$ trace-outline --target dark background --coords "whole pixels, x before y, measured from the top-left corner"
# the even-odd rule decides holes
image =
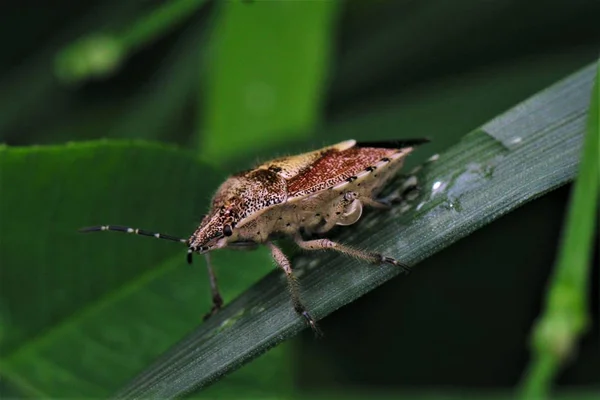
[[[319,122],[302,138],[277,131],[278,140],[247,152],[237,150],[220,166],[229,173],[263,156],[293,149],[299,144],[308,148],[345,137],[372,136],[378,132],[361,132],[361,122],[376,114],[382,130],[397,130],[403,136],[434,138],[433,151],[440,151],[456,142],[461,136],[533,94],[598,58],[600,1],[536,1],[356,0],[341,2],[331,33],[330,64],[320,100]],[[459,390],[510,388],[518,383],[528,360],[528,336],[539,311],[556,254],[571,186],[552,192],[493,223],[422,263],[408,279],[396,279],[321,321],[327,338],[316,342],[308,331],[285,349],[293,354],[292,369],[294,387],[307,391],[334,390],[450,389]],[[102,138],[154,140],[194,149],[209,132],[203,130],[207,66],[200,61],[210,57],[208,49],[214,37],[210,29],[223,2],[208,2],[187,19],[152,42],[132,52],[117,71],[105,77],[68,84],[57,78],[54,62],[57,52],[83,34],[114,27],[118,30],[163,1],[134,1],[124,5],[95,1],[60,1],[4,1],[0,13],[0,35],[3,39],[0,72],[0,141],[12,146],[53,144]],[[596,252],[589,299],[594,320],[582,342],[576,359],[559,375],[558,384],[564,387],[599,386],[600,354],[598,323],[598,256]],[[142,110],[138,123],[119,123],[146,101],[155,101],[165,114],[155,118]],[[191,47],[199,53],[187,60]],[[269,6],[258,2],[247,7]],[[333,132],[332,137],[323,137],[323,132]],[[169,91],[170,86],[188,89]]]

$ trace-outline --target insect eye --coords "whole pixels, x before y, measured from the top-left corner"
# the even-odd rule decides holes
[[[231,236],[233,234],[232,227],[229,225],[225,225],[223,229],[223,232],[224,236]]]

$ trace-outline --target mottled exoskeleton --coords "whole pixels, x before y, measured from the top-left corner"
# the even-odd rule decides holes
[[[379,193],[402,166],[405,158],[419,144],[426,143],[427,139],[413,139],[404,141],[363,143],[349,140],[315,151],[268,161],[254,168],[232,176],[219,187],[215,195],[209,212],[189,239],[182,239],[166,235],[120,226],[109,225],[84,228],[84,232],[107,230],[127,232],[182,242],[188,246],[188,258],[189,262],[194,253],[205,254],[211,283],[213,306],[207,317],[218,311],[223,304],[208,254],[214,250],[224,248],[254,248],[262,243],[268,247],[276,263],[286,274],[294,308],[298,314],[302,315],[313,329],[318,332],[314,319],[304,307],[290,261],[273,240],[284,235],[290,237],[304,250],[332,249],[374,264],[388,263],[407,270],[407,266],[390,257],[381,254],[360,250],[323,238],[311,238],[311,234],[324,234],[337,225],[350,225],[358,221],[365,206],[384,209],[389,207],[389,202],[378,198]]]

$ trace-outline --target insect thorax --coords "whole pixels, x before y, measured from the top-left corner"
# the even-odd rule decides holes
[[[240,223],[269,207],[284,202],[287,197],[285,179],[279,176],[273,171],[259,169],[250,171],[230,178],[223,183],[214,196],[211,209],[198,228],[190,238],[190,244],[197,247],[209,245],[220,236],[227,236],[227,229],[231,229],[232,234],[231,240],[236,240],[239,235],[237,227]]]

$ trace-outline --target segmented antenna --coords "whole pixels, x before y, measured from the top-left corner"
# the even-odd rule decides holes
[[[162,239],[188,244],[188,240],[164,234],[146,231],[145,230],[128,227],[124,226],[112,225],[106,225],[102,226],[96,226],[81,228],[78,232],[85,233],[100,231],[115,231],[133,234],[154,237],[158,239]]]
[[[97,226],[87,227],[79,229],[79,232],[84,233],[94,232],[101,231],[114,231],[127,233],[145,236],[154,237],[158,239],[161,239],[178,242],[188,245],[189,243],[187,239],[180,238],[164,234],[142,230],[142,229],[133,228],[125,226],[111,225],[105,225],[103,226]],[[188,264],[192,264],[192,260],[193,250],[188,248],[187,259]]]

